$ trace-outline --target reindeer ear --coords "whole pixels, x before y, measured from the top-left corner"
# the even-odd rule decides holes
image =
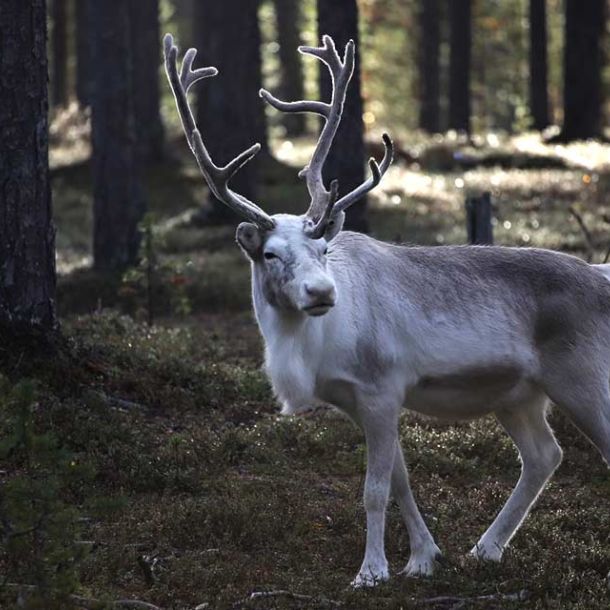
[[[338,233],[342,230],[345,219],[345,213],[341,211],[338,215],[332,216],[328,223],[324,235],[324,237],[328,243],[335,238]]]
[[[236,241],[247,256],[254,260],[260,257],[262,249],[262,244],[263,242],[259,228],[254,224],[246,222],[239,223],[236,233]]]

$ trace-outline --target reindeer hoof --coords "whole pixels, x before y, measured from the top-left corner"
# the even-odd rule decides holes
[[[416,578],[421,577],[428,577],[433,575],[439,564],[439,562],[442,558],[442,554],[439,548],[435,544],[431,549],[421,553],[411,555],[407,564],[401,573],[407,576]]]
[[[388,580],[390,576],[387,566],[383,568],[372,568],[367,566],[366,568],[362,568],[351,583],[352,588],[367,588],[374,587]]]

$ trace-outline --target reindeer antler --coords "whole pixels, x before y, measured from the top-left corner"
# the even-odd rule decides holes
[[[171,34],[166,34],[164,38],[165,67],[170,86],[175,97],[176,103],[187,140],[208,185],[214,195],[237,213],[264,229],[272,229],[275,225],[275,221],[258,206],[243,196],[231,190],[228,186],[228,182],[237,171],[257,154],[261,147],[258,143],[245,150],[223,167],[214,164],[198,130],[188,102],[187,93],[192,85],[202,79],[218,75],[217,68],[210,67],[193,70],[192,66],[197,53],[196,49],[191,48],[185,53],[179,74],[177,64],[178,49]]]
[[[372,176],[361,185],[335,202],[336,198],[336,189],[327,190],[323,184],[322,170],[338,128],[341,119],[348,86],[353,74],[355,59],[355,46],[352,39],[346,44],[343,61],[339,56],[333,39],[326,34],[322,38],[323,47],[299,47],[299,52],[315,57],[328,66],[332,83],[332,94],[330,103],[308,100],[289,102],[280,101],[265,89],[260,89],[260,95],[275,108],[281,111],[291,113],[312,112],[325,118],[325,123],[310,162],[298,175],[305,177],[311,200],[306,216],[310,222],[308,233],[313,237],[322,235],[329,220],[342,212],[376,186],[393,160],[393,145],[387,133],[383,135],[385,150],[384,157],[380,165],[372,157],[369,162]]]

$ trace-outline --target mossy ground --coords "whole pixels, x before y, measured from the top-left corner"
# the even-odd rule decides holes
[[[493,418],[452,426],[442,425],[406,414],[401,423],[401,435],[417,500],[446,558],[434,578],[413,580],[396,574],[408,559],[408,537],[394,505],[388,511],[387,549],[394,578],[374,590],[354,591],[348,587],[363,555],[365,518],[361,500],[365,455],[363,439],[350,422],[332,411],[303,418],[281,418],[261,368],[262,346],[250,309],[248,266],[233,242],[233,228],[197,228],[185,220],[205,195],[189,158],[148,169],[150,203],[164,236],[160,255],[189,268],[187,287],[192,312],[175,317],[161,293],[155,296],[157,321],[151,328],[143,321],[142,304],[122,292],[120,279],[99,277],[87,268],[91,226],[89,177],[84,167],[57,171],[54,182],[60,270],[59,301],[64,336],[63,359],[33,361],[26,352],[0,350],[1,370],[11,378],[38,378],[41,408],[36,411],[37,426],[52,430],[79,460],[93,464],[96,474],[85,493],[103,499],[109,510],[89,513],[82,500],[82,543],[88,550],[80,569],[81,595],[111,600],[134,597],[167,608],[184,609],[207,603],[209,608],[319,608],[333,600],[348,608],[519,608],[599,609],[610,606],[610,476],[599,455],[558,412],[551,419],[565,453],[562,465],[514,540],[501,565],[479,564],[465,556],[505,501],[520,474],[516,451]],[[496,203],[496,233],[499,243],[553,247],[583,254],[583,236],[567,209],[575,204],[591,228],[600,259],[610,238],[601,216],[610,210],[610,177],[607,167],[535,169],[474,168],[466,172],[438,172],[399,165],[392,170],[371,211],[373,232],[382,238],[432,244],[465,242],[462,204],[466,189],[491,189]],[[260,200],[269,211],[299,210],[306,199],[293,169],[268,160]],[[471,597],[528,591],[528,600],[515,603],[505,600],[426,602],[435,596]],[[288,590],[311,598],[274,597],[249,600],[252,591]],[[8,589],[0,597],[8,608],[15,602]],[[2,477],[14,475],[9,463]]]

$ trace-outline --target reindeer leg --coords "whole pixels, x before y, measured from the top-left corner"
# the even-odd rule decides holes
[[[536,398],[517,410],[505,410],[495,413],[498,419],[517,447],[522,461],[522,471],[517,485],[506,503],[492,524],[471,552],[476,558],[499,561],[505,548],[527,515],[538,496],[561,461],[562,452],[546,420],[546,408],[548,401],[545,395],[538,395]]]
[[[441,551],[435,543],[432,535],[426,525],[417,507],[412,491],[402,449],[399,440],[396,444],[391,483],[392,483],[392,494],[398,504],[409,534],[410,548],[410,559],[402,572],[408,576],[429,576],[433,573],[437,560],[441,555]]]
[[[352,582],[352,586],[357,587],[373,586],[389,578],[389,570],[384,548],[385,514],[389,496],[395,452],[398,436],[397,430],[398,410],[390,414],[369,409],[364,417],[359,418],[365,433],[367,448],[367,470],[364,493],[364,502],[367,518],[366,550],[362,565],[356,577]]]

